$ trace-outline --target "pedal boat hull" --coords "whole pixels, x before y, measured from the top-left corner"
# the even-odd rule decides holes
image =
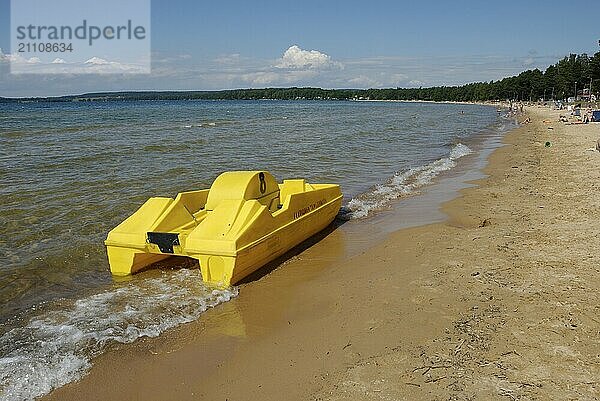
[[[171,256],[184,256],[198,260],[204,281],[214,286],[228,286],[236,283],[328,226],[336,217],[341,206],[342,194],[338,184],[310,184],[301,179],[285,180],[279,185],[269,173],[262,171],[223,172],[215,181],[210,189],[179,193],[175,199],[159,197],[151,198],[126,220],[110,231],[105,242],[111,271],[114,276],[130,275]]]

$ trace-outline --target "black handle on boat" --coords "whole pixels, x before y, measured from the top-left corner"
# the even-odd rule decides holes
[[[179,239],[177,233],[147,232],[147,242],[157,245],[162,253],[174,253],[173,248],[176,245],[180,245]]]

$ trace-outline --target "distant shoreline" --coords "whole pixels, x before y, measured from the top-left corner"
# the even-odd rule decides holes
[[[0,97],[0,103],[42,103],[46,102],[57,103],[80,102],[105,102],[128,101],[191,101],[204,100],[225,101],[229,100],[268,101],[345,101],[368,102],[442,103],[453,104],[499,104],[505,102],[504,100],[458,100],[436,99],[404,98],[393,98],[378,96],[363,96],[369,91],[374,91],[378,94],[383,91],[397,91],[402,89],[351,89],[335,90],[315,88],[274,88],[272,89],[249,89],[214,91],[169,91],[109,92],[87,93],[75,95],[40,97]],[[332,91],[343,92],[344,96],[320,96],[321,91],[327,92]],[[265,97],[260,94],[272,93],[273,90],[277,96]],[[305,94],[303,96],[293,96],[296,92]]]

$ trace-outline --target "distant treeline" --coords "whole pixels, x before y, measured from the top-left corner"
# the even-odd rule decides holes
[[[79,101],[151,100],[253,100],[262,99],[295,100],[301,99],[316,100],[349,100],[356,99],[389,100],[461,101],[525,100],[554,99],[564,99],[574,96],[577,90],[578,96],[589,96],[589,86],[597,97],[600,93],[600,51],[591,57],[586,54],[577,55],[573,54],[550,66],[543,72],[538,69],[524,71],[518,75],[497,81],[472,83],[460,86],[443,86],[423,88],[355,89],[326,89],[306,87],[222,90],[223,91],[159,91],[94,93],[79,95],[43,98],[22,98],[16,99],[0,98],[0,102],[25,101],[52,101],[56,102]]]

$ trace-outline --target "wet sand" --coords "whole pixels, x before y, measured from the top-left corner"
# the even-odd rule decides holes
[[[535,108],[527,110],[533,122],[509,133],[504,140],[508,145],[494,152],[485,171],[490,177],[477,181],[478,187],[463,190],[462,196],[443,205],[448,221],[396,231],[382,240],[372,240],[366,227],[362,241],[350,222],[268,274],[241,287],[239,297],[204,314],[198,321],[176,328],[155,339],[145,339],[128,346],[116,346],[95,360],[94,366],[85,378],[54,391],[45,400],[198,400],[293,400],[568,399],[597,399],[600,395],[600,321],[598,244],[600,240],[600,153],[591,151],[600,135],[600,124],[566,126],[558,122],[558,112]]]

